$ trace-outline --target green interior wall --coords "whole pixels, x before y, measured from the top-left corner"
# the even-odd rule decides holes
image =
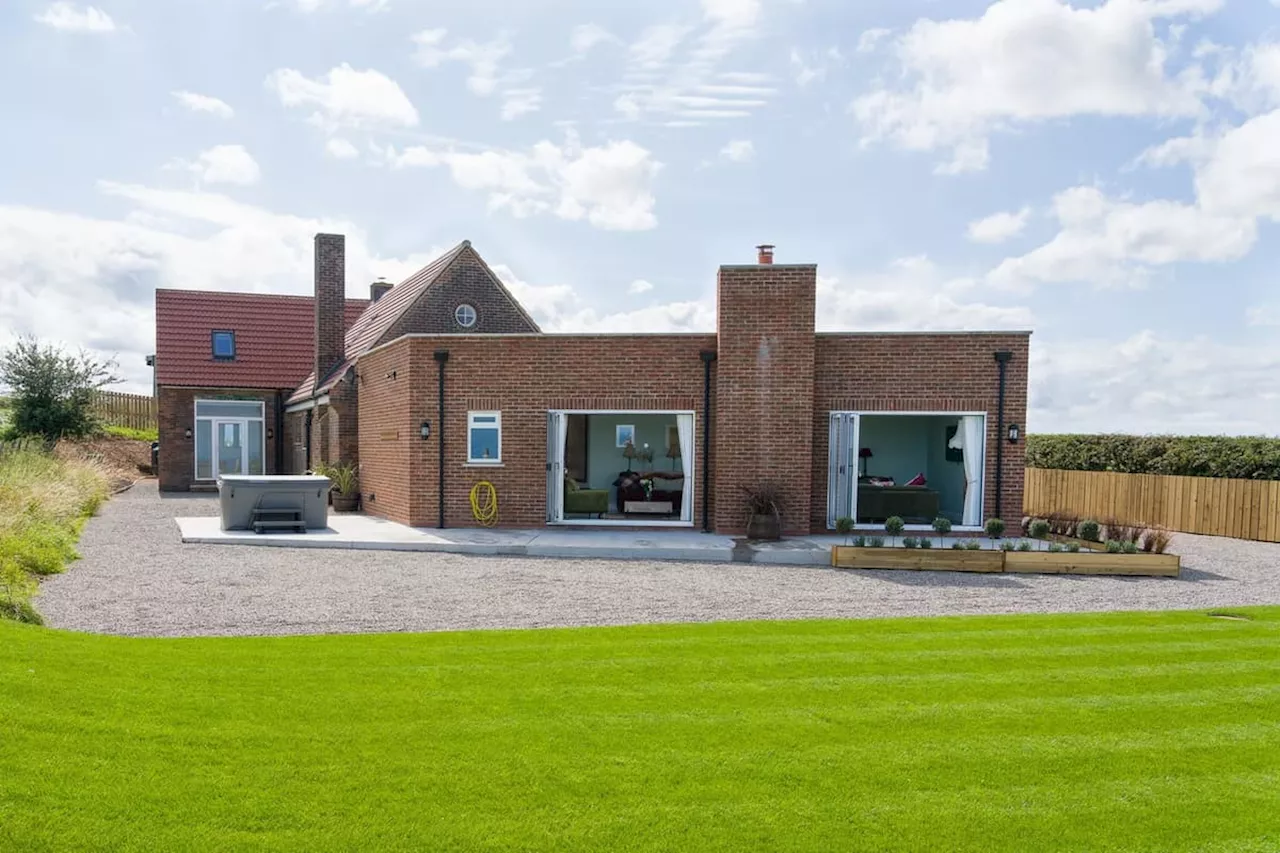
[[[588,415],[587,440],[588,471],[587,477],[590,488],[610,488],[619,473],[628,469],[628,461],[623,455],[622,448],[616,447],[616,425],[629,424],[636,426],[636,447],[642,447],[647,442],[655,455],[651,464],[632,464],[633,471],[648,467],[658,470],[680,470],[681,462],[666,457],[667,444],[666,437],[668,426],[675,427],[676,414],[626,414]]]
[[[924,473],[928,487],[938,492],[940,511],[955,522],[960,520],[963,508],[965,483],[963,462],[945,459],[947,426],[958,426],[959,416],[907,415],[863,415],[860,420],[859,446],[871,449],[874,455],[866,464],[866,474],[893,477],[897,484],[902,485],[919,473]]]

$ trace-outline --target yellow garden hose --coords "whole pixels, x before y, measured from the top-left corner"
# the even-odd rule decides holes
[[[474,485],[469,495],[473,515],[477,522],[486,528],[495,526],[498,516],[498,501],[495,487],[489,481],[480,481]]]

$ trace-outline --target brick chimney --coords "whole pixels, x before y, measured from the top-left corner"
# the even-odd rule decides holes
[[[763,244],[756,247],[758,251],[758,265],[769,265],[773,264],[773,259],[775,246],[771,244]]]
[[[316,234],[315,239],[314,266],[314,298],[315,324],[314,328],[315,360],[314,364],[317,382],[322,381],[345,357],[344,333],[345,297],[345,237],[339,234]]]
[[[371,302],[376,302],[384,296],[391,290],[394,285],[384,279],[380,279],[370,284],[370,298]]]

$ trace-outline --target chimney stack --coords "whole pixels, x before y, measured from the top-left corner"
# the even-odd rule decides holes
[[[758,264],[763,265],[769,265],[773,264],[773,258],[775,245],[769,244],[763,244],[756,247],[758,251]]]
[[[379,279],[370,285],[370,298],[371,302],[376,302],[384,296],[392,289],[393,284],[380,277]]]
[[[314,264],[314,306],[315,318],[314,337],[316,382],[322,382],[345,357],[345,237],[339,234],[316,234],[315,239]]]

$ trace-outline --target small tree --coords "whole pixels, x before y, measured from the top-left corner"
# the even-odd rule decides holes
[[[943,516],[938,516],[932,523],[932,528],[938,533],[942,543],[942,547],[945,547],[946,536],[952,531],[952,523],[950,519]]]
[[[1042,542],[1048,537],[1050,530],[1050,525],[1048,521],[1041,519],[1036,519],[1031,522],[1029,526],[1029,532],[1031,537]]]
[[[1077,533],[1080,539],[1092,542],[1096,542],[1100,541],[1100,525],[1096,520],[1088,519],[1078,524]]]
[[[845,537],[845,544],[849,545],[849,538],[855,526],[853,518],[846,516],[837,519],[835,523],[835,531]]]
[[[886,532],[891,538],[891,542],[896,546],[896,537],[902,533],[905,527],[905,524],[902,518],[898,516],[891,516],[885,521],[884,528]]]
[[[89,436],[101,427],[92,409],[94,393],[103,387],[120,381],[115,372],[117,366],[114,361],[97,359],[84,352],[72,355],[52,345],[41,345],[35,338],[23,337],[0,354],[0,385],[6,386],[12,393],[11,421],[13,430],[20,434],[39,435],[49,439]]]
[[[1005,522],[999,518],[989,518],[985,524],[985,531],[990,538],[995,539],[1000,539],[1005,530]]]

